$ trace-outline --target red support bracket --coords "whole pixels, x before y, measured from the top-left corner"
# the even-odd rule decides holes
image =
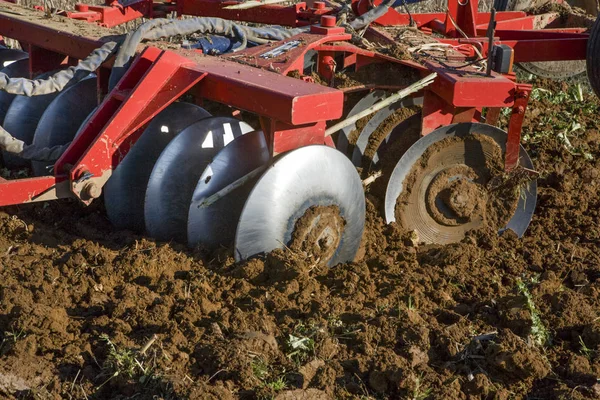
[[[270,146],[272,156],[301,147],[314,144],[329,144],[325,137],[326,122],[324,121],[298,126],[290,125],[270,118],[260,117],[261,127],[265,133]]]
[[[79,3],[75,5],[75,11],[64,11],[59,14],[72,19],[81,20],[89,22],[95,22],[105,27],[113,27],[142,17],[153,18],[153,0],[135,0],[124,6],[117,1],[106,1],[106,6],[102,6],[83,4]]]
[[[510,171],[518,165],[519,159],[521,136],[521,131],[527,106],[532,88],[532,85],[528,84],[517,84],[514,95],[514,104],[512,108],[512,113],[509,122],[508,134],[506,146],[505,161],[505,170]]]
[[[66,56],[28,43],[25,48],[29,55],[29,69],[32,77],[42,73],[58,69],[68,61]]]
[[[57,174],[69,171],[72,192],[85,204],[100,196],[102,187],[110,177],[112,171],[126,154],[142,132],[141,128],[156,115],[208,74],[185,66],[191,65],[189,60],[174,53],[149,47],[137,58],[120,81],[98,108],[84,129],[54,166]]]
[[[457,28],[463,31],[468,37],[472,37],[476,36],[476,22],[478,11],[478,0],[448,0],[448,11],[445,23],[445,33],[448,35],[452,34],[456,37],[460,37],[461,35],[457,30]]]

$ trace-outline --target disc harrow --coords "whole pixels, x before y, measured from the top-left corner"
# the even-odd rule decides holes
[[[24,50],[0,47],[0,144],[5,168],[21,170],[28,178],[0,180],[0,206],[71,198],[87,204],[103,196],[107,216],[116,228],[145,233],[159,241],[175,241],[212,251],[226,246],[239,262],[280,248],[328,267],[354,260],[359,252],[365,220],[365,187],[378,180],[383,186],[381,215],[425,243],[450,243],[462,240],[470,231],[487,227],[524,235],[535,208],[536,188],[534,165],[519,140],[532,85],[518,83],[512,69],[515,63],[535,74],[560,78],[580,72],[586,60],[592,86],[599,93],[595,60],[598,22],[590,32],[590,19],[567,8],[560,15],[551,7],[540,15],[523,11],[478,12],[478,1],[449,0],[446,12],[404,14],[401,0],[353,0],[352,11],[319,2],[291,5],[261,5],[240,11],[230,7],[238,1],[184,0],[162,3],[133,0],[124,5],[88,6],[74,11],[46,10],[58,15],[46,20],[45,13],[0,0],[0,33]],[[144,16],[152,19],[122,38],[112,27]],[[507,132],[496,126],[502,108],[510,109]],[[179,20],[161,19],[171,13],[203,17]],[[173,38],[188,37],[180,44]]]

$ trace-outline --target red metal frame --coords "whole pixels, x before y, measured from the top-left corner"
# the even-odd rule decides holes
[[[334,9],[316,1],[311,8],[305,2],[290,6],[268,5],[245,10],[234,10],[225,8],[240,2],[225,0],[178,0],[168,3],[154,3],[150,0],[134,0],[123,6],[112,0],[108,0],[105,7],[78,5],[75,11],[62,13],[65,17],[110,27],[144,16],[150,18],[176,12],[180,15],[202,15],[252,22],[295,26],[312,25],[310,32],[273,45],[260,46],[222,57],[209,57],[192,50],[165,51],[150,47],[143,50],[119,83],[104,99],[84,129],[54,166],[55,176],[0,181],[0,206],[65,197],[75,197],[86,203],[99,196],[112,171],[135,142],[149,120],[184,93],[219,102],[258,114],[262,128],[269,138],[273,154],[316,143],[332,145],[331,138],[325,138],[326,123],[342,116],[344,91],[308,83],[311,77],[302,80],[285,77],[292,71],[302,72],[305,58],[310,50],[318,54],[318,73],[329,81],[337,69],[352,67],[358,69],[371,63],[394,62],[425,74],[435,71],[439,76],[424,92],[422,135],[444,125],[457,122],[481,121],[482,110],[487,107],[487,121],[494,124],[502,107],[511,107],[505,166],[508,171],[518,164],[520,133],[531,87],[514,83],[514,77],[492,73],[490,77],[471,68],[459,69],[452,68],[476,57],[473,51],[466,51],[467,46],[452,52],[452,61],[442,64],[434,60],[416,61],[401,60],[359,48],[349,43],[350,36],[335,24]],[[507,44],[515,50],[514,62],[585,59],[588,35],[580,29],[533,30],[538,17],[521,12],[498,12],[496,16],[495,44]],[[101,44],[104,32],[99,29],[97,37],[84,37],[67,30],[55,29],[14,13],[1,13],[4,1],[0,0],[0,34],[17,40],[31,53],[30,64],[32,74],[53,69],[58,65],[82,59]],[[475,46],[487,56],[489,41],[485,36],[491,13],[477,13],[477,0],[462,1],[450,0],[447,13],[412,14],[417,27],[424,33],[443,32],[442,43]],[[410,16],[391,9],[366,31],[366,37],[380,42],[395,43],[386,26],[408,25]],[[261,58],[264,53],[292,41],[303,43],[278,56]],[[108,73],[111,63],[107,62],[98,72],[99,93],[106,94]],[[354,0],[353,9],[361,15],[373,6],[372,0]],[[348,91],[376,89],[376,85],[346,89]],[[470,37],[462,38],[457,26]]]

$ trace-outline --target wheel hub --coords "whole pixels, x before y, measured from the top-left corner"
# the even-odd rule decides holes
[[[474,221],[481,220],[484,212],[487,196],[486,192],[483,186],[476,182],[477,176],[476,171],[465,165],[447,168],[435,176],[427,189],[426,199],[428,212],[435,221],[443,225],[450,226],[455,226]]]
[[[417,233],[421,242],[443,244],[461,241],[468,231],[484,228],[496,229],[500,232],[509,229],[521,236],[527,227],[535,209],[536,195],[536,181],[528,181],[523,183],[513,182],[504,172],[503,158],[507,134],[494,126],[475,123],[461,123],[440,128],[423,137],[406,152],[395,166],[386,189],[385,212],[387,222],[397,222],[403,230]],[[525,150],[521,147],[519,161],[521,167],[532,169],[533,165]],[[501,183],[493,184],[497,179]]]
[[[325,262],[332,258],[340,243],[345,224],[344,220],[341,216],[338,206],[313,206],[306,210],[304,214],[297,220],[289,247],[294,251],[303,253],[317,260]]]

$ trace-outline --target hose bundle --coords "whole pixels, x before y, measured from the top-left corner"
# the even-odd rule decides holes
[[[76,65],[60,71],[45,79],[30,80],[23,78],[11,78],[0,71],[0,90],[11,94],[31,97],[59,92],[67,87],[76,83],[98,69],[107,59],[116,54],[109,81],[109,88],[112,89],[121,79],[131,64],[140,43],[144,40],[150,40],[197,33],[221,35],[237,39],[241,44],[233,52],[244,50],[247,46],[248,41],[260,44],[287,39],[298,34],[308,31],[310,27],[287,29],[279,27],[250,27],[220,18],[199,17],[182,20],[162,19],[151,20],[143,24],[136,30],[120,37],[115,41],[108,42],[96,49],[87,57]],[[32,144],[28,144],[14,137],[0,125],[0,149],[33,161],[56,161],[71,143],[50,148],[38,148]],[[362,29],[386,13],[395,0],[386,0],[381,4],[345,26],[351,31]]]

